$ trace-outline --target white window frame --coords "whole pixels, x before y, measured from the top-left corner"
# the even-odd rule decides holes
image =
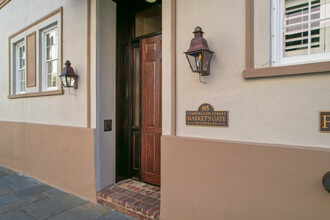
[[[283,57],[283,48],[284,50],[283,43],[284,45],[283,38],[283,28],[284,20],[283,13],[284,9],[283,5],[285,0],[272,0],[271,3],[271,37],[272,41],[271,45],[272,49],[271,56],[271,66],[278,66],[298,64],[305,63],[309,63],[326,61],[330,61],[330,53],[311,54],[311,28],[310,23],[311,25],[310,19],[311,13],[310,9],[312,0],[309,0],[309,13],[308,30],[309,34],[308,47],[308,55],[304,55],[289,57]],[[313,20],[313,22],[319,21],[317,20]],[[319,19],[320,21],[324,19]]]
[[[58,90],[60,84],[58,77],[57,77],[56,78],[56,86],[48,86],[48,75],[47,63],[55,61],[57,61],[57,67],[56,65],[57,70],[55,74],[57,76],[58,76],[60,68],[59,67],[59,56],[60,52],[59,41],[58,28],[57,24],[54,24],[49,27],[45,29],[41,30],[41,45],[42,55],[41,59],[42,65],[42,91],[45,91]],[[57,52],[57,57],[49,60],[47,60],[47,48],[46,35],[55,31],[56,35],[56,44],[55,44]]]
[[[22,40],[22,41],[15,43],[15,75],[16,83],[15,88],[16,94],[22,94],[26,93],[26,48],[25,39]],[[24,47],[24,53],[23,57],[20,57],[20,48],[21,48]],[[24,67],[20,68],[20,59],[23,59],[24,61]],[[24,71],[24,80],[22,80],[21,70],[22,71]],[[22,83],[23,81],[24,89],[25,90],[22,90]]]

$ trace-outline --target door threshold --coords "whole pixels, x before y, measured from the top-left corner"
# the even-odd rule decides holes
[[[115,209],[134,218],[146,220],[158,220],[160,217],[160,187],[136,181],[131,179],[127,179],[107,187],[96,194],[97,198],[97,202],[101,204]]]

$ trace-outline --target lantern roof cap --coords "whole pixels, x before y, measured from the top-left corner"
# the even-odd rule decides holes
[[[194,31],[193,33],[200,33],[204,34],[204,32],[203,32],[201,27],[199,26],[197,26]]]
[[[208,44],[205,38],[203,38],[203,33],[202,28],[198,26],[199,27],[196,27],[194,32],[193,32],[195,36],[194,37],[191,41],[189,49],[185,53],[193,52],[195,51],[206,50],[212,53],[214,52],[210,50],[208,46]]]

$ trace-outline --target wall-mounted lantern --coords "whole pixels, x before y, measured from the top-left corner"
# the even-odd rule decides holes
[[[68,59],[65,63],[65,67],[63,69],[63,73],[59,76],[61,80],[63,87],[72,88],[77,89],[78,87],[78,75],[76,75],[73,69],[69,60]]]
[[[201,82],[202,82],[200,78],[202,76],[206,76],[210,75],[210,63],[212,56],[214,52],[209,49],[207,42],[203,37],[204,32],[203,32],[201,27],[197,26],[199,27],[196,27],[194,32],[194,37],[191,41],[189,49],[185,53],[191,68],[193,72],[199,73],[199,78]]]
[[[323,177],[322,182],[324,189],[330,193],[330,172],[327,172]]]

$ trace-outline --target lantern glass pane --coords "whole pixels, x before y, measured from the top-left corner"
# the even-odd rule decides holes
[[[71,79],[70,80],[71,77],[70,76],[66,76],[66,79],[67,87],[70,87],[70,83]]]
[[[75,77],[69,77],[71,78],[70,81],[70,87],[74,87],[75,81]]]
[[[201,66],[202,54],[201,52],[199,52],[195,53],[187,54],[187,57],[193,71],[195,72],[199,72],[201,70]]]
[[[208,51],[204,51],[203,66],[203,72],[206,73],[209,67],[210,62],[212,55],[212,53]]]
[[[64,75],[62,76],[60,76],[60,78],[64,87],[67,87],[66,78]]]

